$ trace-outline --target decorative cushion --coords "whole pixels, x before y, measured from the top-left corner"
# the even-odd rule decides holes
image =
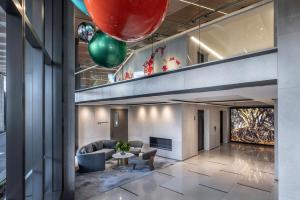
[[[93,143],[94,151],[97,151],[103,149],[103,145],[102,141],[98,141]]]

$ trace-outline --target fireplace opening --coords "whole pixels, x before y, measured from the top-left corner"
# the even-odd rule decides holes
[[[150,137],[150,147],[152,147],[160,149],[172,151],[172,140],[170,139],[160,138],[154,137]]]

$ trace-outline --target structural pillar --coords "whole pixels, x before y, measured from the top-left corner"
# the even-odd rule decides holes
[[[300,100],[299,101],[300,94],[300,33],[300,0],[277,0],[278,17],[277,20],[277,33],[278,55],[278,175],[279,183],[278,187],[279,191],[279,200],[293,200],[300,199],[300,182],[299,184],[300,170]]]

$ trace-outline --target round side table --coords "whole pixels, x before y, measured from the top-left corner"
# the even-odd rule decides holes
[[[123,155],[119,152],[112,155],[112,157],[116,159],[117,159],[119,167],[121,165],[125,166],[123,165],[128,165],[128,158],[133,157],[134,155],[134,154],[127,152]]]

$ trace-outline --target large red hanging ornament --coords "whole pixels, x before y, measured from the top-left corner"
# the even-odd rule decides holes
[[[136,41],[141,40],[155,32],[161,24],[164,19],[166,15],[168,4],[168,0],[84,0],[86,6],[90,16],[99,29],[109,35],[119,40],[126,41]]]

